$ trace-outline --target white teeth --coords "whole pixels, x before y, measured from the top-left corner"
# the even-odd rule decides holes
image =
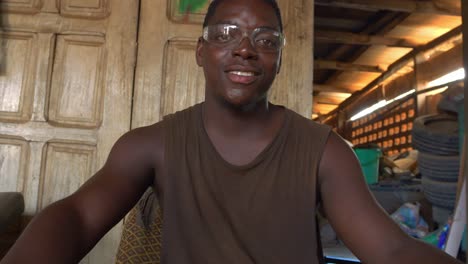
[[[230,73],[241,76],[253,76],[256,75],[252,72],[248,72],[236,71],[231,71]]]

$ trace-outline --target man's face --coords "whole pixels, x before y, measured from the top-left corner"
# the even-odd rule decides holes
[[[275,77],[279,70],[280,63],[281,51],[271,53],[259,52],[251,43],[248,37],[244,37],[239,44],[234,47],[227,48],[214,45],[200,38],[197,49],[197,64],[203,67],[206,81],[206,100],[214,99],[222,101],[236,107],[244,107],[255,104],[257,102],[266,99],[267,93]],[[224,1],[217,7],[213,16],[208,22],[208,25],[225,24],[230,24],[235,25],[249,32],[260,27],[265,27],[280,30],[279,26],[279,22],[272,6],[266,3],[262,0],[238,0],[234,1]]]

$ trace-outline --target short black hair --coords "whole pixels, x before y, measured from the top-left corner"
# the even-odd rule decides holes
[[[210,4],[207,11],[203,24],[203,28],[207,26],[208,22],[214,14],[218,5],[224,0],[212,0]],[[280,31],[283,32],[283,27],[281,15],[279,7],[276,1],[277,0],[262,0],[265,2],[270,5],[273,8],[276,15],[278,19],[280,28]]]

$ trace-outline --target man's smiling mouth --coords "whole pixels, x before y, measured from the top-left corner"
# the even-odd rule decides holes
[[[243,84],[245,85],[253,83],[256,79],[257,80],[258,73],[250,71],[228,71],[227,74],[228,74],[228,78],[234,83]]]
[[[228,73],[235,75],[242,76],[254,76],[257,74],[253,72],[239,71],[229,71]]]

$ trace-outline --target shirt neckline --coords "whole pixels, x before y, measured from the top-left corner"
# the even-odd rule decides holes
[[[264,159],[273,147],[280,142],[283,137],[287,134],[287,129],[289,128],[289,124],[291,115],[291,111],[285,107],[281,106],[285,111],[284,115],[284,119],[279,130],[273,138],[268,144],[254,159],[247,163],[242,165],[236,165],[229,162],[223,158],[214,145],[209,136],[204,126],[202,108],[203,102],[197,106],[197,108],[195,112],[198,123],[198,128],[200,135],[204,140],[201,142],[207,142],[208,147],[210,152],[214,153],[216,159],[226,167],[232,170],[236,171],[240,171],[247,170],[254,167],[264,160]]]

